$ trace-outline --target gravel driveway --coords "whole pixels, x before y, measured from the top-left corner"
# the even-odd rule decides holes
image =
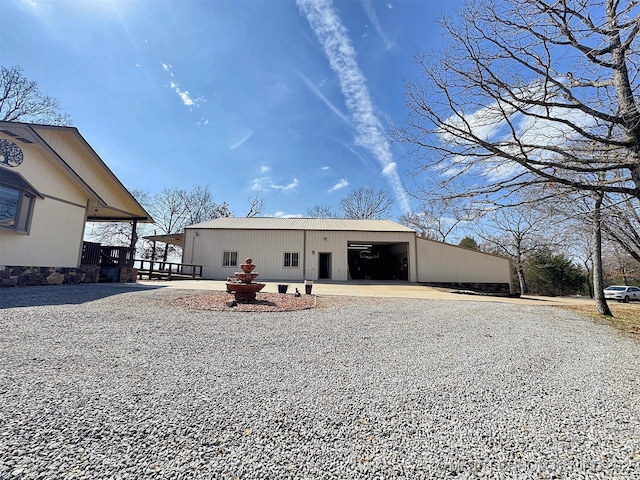
[[[284,313],[248,313],[192,311],[171,306],[171,300],[195,292],[113,285],[85,285],[0,290],[0,479],[21,478],[151,478],[280,479],[376,478],[537,479],[541,478],[640,479],[640,345],[611,328],[556,308],[492,303],[354,298],[332,300],[322,309]]]

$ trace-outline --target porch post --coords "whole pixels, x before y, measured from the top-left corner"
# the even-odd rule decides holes
[[[135,255],[135,246],[137,242],[138,237],[137,232],[137,219],[133,219],[132,229],[131,242],[130,247],[130,251],[131,259],[129,267],[133,267],[134,263]]]

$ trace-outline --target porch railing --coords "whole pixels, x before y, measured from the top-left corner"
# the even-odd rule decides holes
[[[102,246],[100,250],[100,266],[105,267],[132,267],[134,262],[133,250],[129,247],[122,247]]]
[[[187,264],[162,261],[156,261],[136,259],[133,266],[138,270],[139,279],[145,276],[150,279],[154,278],[170,280],[175,279],[202,278],[203,265]]]
[[[99,265],[103,267],[132,267],[134,258],[132,249],[128,247],[112,246],[103,246],[99,243],[91,242],[83,242],[81,261],[81,265]]]
[[[99,265],[100,257],[100,252],[101,244],[93,242],[87,242],[83,242],[81,260],[81,266]]]
[[[99,243],[91,242],[83,242],[81,262],[82,266],[97,265],[101,267],[132,267],[138,269],[138,278],[142,277],[172,280],[173,279],[201,279],[203,272],[203,265],[187,264],[171,262],[134,259],[132,249],[128,247],[110,246],[103,246]]]

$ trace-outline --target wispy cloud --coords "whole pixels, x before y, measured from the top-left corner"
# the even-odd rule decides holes
[[[185,106],[194,107],[198,107],[202,103],[206,102],[206,98],[201,96],[196,98],[192,98],[188,91],[180,89],[177,82],[171,81],[169,84],[170,88],[173,89],[180,98]],[[161,63],[162,68],[173,78],[176,78],[172,70],[172,66],[169,64]]]
[[[528,154],[542,158],[549,155],[554,155],[554,149],[565,146],[575,138],[572,123],[587,131],[594,126],[592,117],[583,112],[559,106],[547,109],[540,106],[531,106],[523,103],[516,108],[507,102],[495,101],[467,112],[459,111],[449,117],[445,122],[449,129],[467,132],[469,136],[479,138],[491,142],[499,142],[503,151],[518,156],[523,145],[528,145]],[[503,180],[518,174],[525,169],[521,165],[494,158],[482,158],[476,159],[466,151],[465,154],[452,158],[441,172],[443,176],[449,178],[464,172],[479,173],[491,182]],[[537,81],[520,89],[517,96],[534,100],[542,100],[548,93]],[[462,148],[473,147],[476,143],[453,135],[442,128],[438,135],[443,143],[455,142]],[[514,133],[518,140],[513,141]]]
[[[332,69],[338,77],[347,107],[356,128],[356,143],[370,151],[375,157],[382,168],[382,172],[392,188],[402,210],[406,212],[410,211],[408,195],[398,174],[389,143],[385,136],[380,120],[375,115],[366,80],[357,63],[357,54],[352,44],[347,31],[337,14],[330,0],[297,0],[298,6],[306,16],[309,23],[323,47]]]
[[[273,189],[277,189],[285,191],[288,190],[295,188],[299,183],[298,179],[294,178],[292,182],[286,185],[276,185],[272,184],[269,186]]]
[[[234,150],[238,148],[244,144],[253,134],[253,130],[249,130],[243,137],[233,143],[228,147],[232,150]]]
[[[168,72],[171,77],[174,77],[174,75],[171,70],[172,68],[172,66],[168,64],[162,63],[161,64],[162,68],[167,72]]]
[[[331,102],[330,102],[317,86],[309,79],[305,75],[298,71],[298,74],[307,88],[332,110],[337,117],[348,125],[352,127],[353,126],[349,118],[343,113]]]
[[[376,31],[380,37],[383,41],[387,50],[392,49],[393,45],[386,35],[380,24],[376,14],[373,2],[370,0],[361,0],[361,3],[370,21],[373,25]]]
[[[280,218],[301,218],[304,216],[301,214],[292,214],[281,211],[276,211],[273,215],[273,217]]]
[[[182,100],[184,105],[191,106],[192,106],[196,105],[195,100],[191,99],[188,91],[183,91],[179,88],[178,84],[174,82],[170,82],[170,87],[175,90],[175,91]]]
[[[263,178],[256,178],[252,181],[251,190],[255,190],[259,191],[263,190],[263,186],[267,181],[268,183],[269,179],[265,177],[261,177]]]
[[[326,171],[330,170],[330,167],[328,166],[323,166],[322,165],[321,170]]]
[[[330,193],[346,187],[349,185],[349,182],[345,179],[340,179],[340,181],[333,186],[327,191]]]
[[[270,167],[266,165],[262,165],[260,168],[260,171],[263,173],[270,171],[271,169]]]

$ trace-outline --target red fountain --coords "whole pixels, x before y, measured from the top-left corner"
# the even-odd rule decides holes
[[[244,264],[240,265],[242,272],[235,272],[236,281],[228,282],[226,284],[228,293],[233,293],[237,302],[240,303],[247,303],[255,301],[256,297],[256,293],[264,288],[266,284],[260,283],[252,283],[253,281],[258,275],[257,273],[252,273],[255,268],[251,258],[247,258]]]

